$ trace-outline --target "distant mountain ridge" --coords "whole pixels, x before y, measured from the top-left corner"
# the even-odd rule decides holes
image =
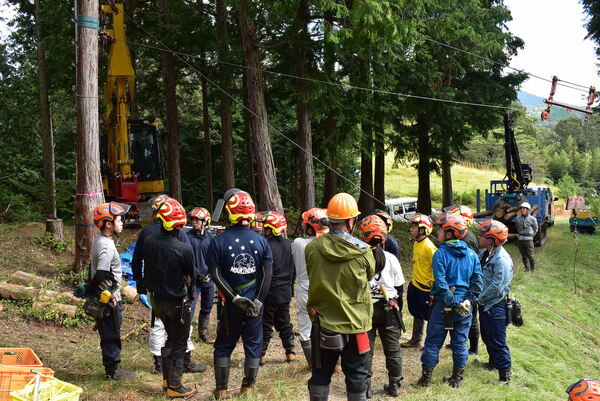
[[[544,104],[544,98],[540,97],[524,91],[519,91],[517,97],[518,97],[518,101],[528,108],[532,108]]]

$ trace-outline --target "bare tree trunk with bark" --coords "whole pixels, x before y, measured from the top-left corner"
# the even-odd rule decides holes
[[[244,73],[243,82],[243,89],[244,119],[244,134],[245,142],[246,162],[246,166],[248,191],[252,196],[256,196],[255,169],[253,153],[253,142],[252,133],[250,127],[250,114],[246,110],[248,107],[248,97],[246,96],[247,90],[247,79]]]
[[[360,186],[361,190],[358,202],[358,207],[362,214],[369,213],[373,208],[373,174],[372,151],[373,132],[370,124],[363,123],[362,126],[361,155],[361,167]]]
[[[181,202],[182,200],[181,184],[179,140],[178,123],[178,114],[176,96],[176,71],[174,57],[172,53],[166,51],[162,53],[162,61],[163,83],[165,100],[167,135],[167,160],[169,184],[169,195]],[[169,4],[169,0],[161,0],[160,4],[162,9],[162,22],[166,30],[171,23],[171,16]]]
[[[329,201],[338,191],[337,181],[338,177],[336,172],[338,156],[335,144],[336,130],[336,111],[329,104],[324,124],[324,134],[328,157],[328,166],[325,170],[323,197],[321,203],[321,207],[326,207]],[[335,46],[332,42],[326,41],[324,49],[324,64],[323,69],[329,81],[335,81]],[[333,19],[334,17],[332,12],[327,12],[325,16],[325,34],[328,39],[332,35]]]
[[[205,172],[206,186],[205,190],[207,195],[208,210],[212,211],[214,206],[213,199],[212,163],[211,145],[210,136],[210,122],[208,100],[208,83],[206,78],[204,75],[201,80],[202,103],[203,115],[204,150],[205,164]]]
[[[453,194],[452,176],[451,174],[452,158],[448,144],[443,144],[442,167],[442,207],[450,206],[454,203]]]
[[[385,210],[385,148],[383,126],[378,126],[378,131],[375,135],[375,163],[374,186],[374,195],[376,199],[374,202],[374,207],[380,209]]]
[[[76,225],[75,238],[76,250],[75,255],[74,272],[80,272],[90,261],[90,255],[92,243],[98,232],[93,220],[93,209],[104,201],[100,169],[99,133],[98,94],[98,33],[97,28],[84,26],[85,22],[79,22],[77,28],[76,97],[77,121],[76,160],[77,192],[75,198],[75,221]],[[88,17],[88,19],[97,20],[99,7],[98,0],[77,0],[77,19],[81,21],[80,17]]]
[[[264,96],[264,92],[258,50],[256,40],[256,30],[253,19],[248,14],[245,2],[238,10],[238,16],[240,24],[245,63],[247,67],[247,88],[248,104],[251,111],[250,121],[253,135],[258,180],[259,200],[259,209],[283,212],[283,208],[277,182],[270,139],[268,131],[267,114]]]
[[[428,215],[430,215],[432,206],[431,197],[430,177],[431,169],[431,160],[429,138],[429,134],[430,128],[429,124],[424,121],[421,117],[416,123],[419,159],[418,162],[418,212]]]

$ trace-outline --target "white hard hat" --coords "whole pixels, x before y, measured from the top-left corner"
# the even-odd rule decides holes
[[[519,206],[522,208],[526,208],[530,210],[531,210],[531,206],[528,202],[524,202]]]

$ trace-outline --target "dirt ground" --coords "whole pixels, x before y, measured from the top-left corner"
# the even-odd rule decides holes
[[[113,400],[132,401],[154,399],[161,399],[161,377],[152,373],[153,363],[147,345],[148,334],[146,330],[134,330],[150,320],[148,310],[140,303],[132,305],[124,305],[122,335],[133,332],[123,343],[122,363],[125,369],[137,373],[137,378],[128,384],[107,383],[102,380],[103,373],[98,336],[92,329],[91,325],[78,328],[65,328],[26,320],[22,317],[0,312],[0,347],[31,347],[42,359],[45,365],[55,370],[57,377],[80,386],[85,390],[81,400]],[[0,280],[5,280],[12,271],[19,269],[50,277],[56,277],[57,273],[68,268],[73,259],[73,249],[57,254],[38,245],[33,237],[43,235],[44,225],[36,223],[29,223],[11,230],[0,225]],[[285,355],[279,339],[275,334],[267,355],[269,361],[261,368],[254,396],[243,398],[254,400],[303,400],[308,398],[306,383],[310,375],[298,340],[297,343],[297,362],[285,363]],[[184,376],[184,382],[196,386],[200,393],[191,400],[211,400],[210,393],[214,386],[214,378],[212,368],[212,346],[198,342],[195,326],[193,329],[194,343],[197,347],[193,354],[195,361],[209,365],[206,373]],[[386,399],[383,395],[383,386],[388,380],[381,343],[377,340],[373,365],[373,379],[374,399]],[[406,392],[406,386],[416,381],[420,372],[419,349],[403,350],[404,385],[402,392]],[[243,349],[240,343],[232,356],[232,365],[230,385],[235,392],[240,386],[243,370]],[[335,374],[332,383],[330,400],[345,400],[344,374]],[[120,247],[131,245],[139,230],[126,230],[120,240]],[[412,322],[405,312],[405,323],[409,331],[403,335],[403,341],[409,337]],[[214,336],[216,323],[215,307],[210,324],[210,333]],[[66,227],[67,238],[71,237],[72,227]],[[295,322],[295,305],[292,305],[292,321]]]

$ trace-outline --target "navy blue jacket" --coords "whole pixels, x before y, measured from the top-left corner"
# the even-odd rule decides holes
[[[273,268],[271,284],[267,297],[267,301],[273,303],[286,303],[291,301],[292,295],[292,287],[295,277],[295,266],[291,251],[291,244],[288,239],[280,236],[276,236],[268,239],[268,242],[272,252],[273,260]]]
[[[387,234],[387,239],[385,243],[383,245],[383,249],[388,252],[392,254],[397,258],[399,258],[399,246],[397,241],[391,234]]]
[[[187,232],[187,236],[191,246],[192,246],[194,252],[196,269],[199,274],[205,275],[209,275],[208,267],[206,263],[206,257],[213,235],[206,231],[203,235],[199,235],[195,230],[191,230]]]

